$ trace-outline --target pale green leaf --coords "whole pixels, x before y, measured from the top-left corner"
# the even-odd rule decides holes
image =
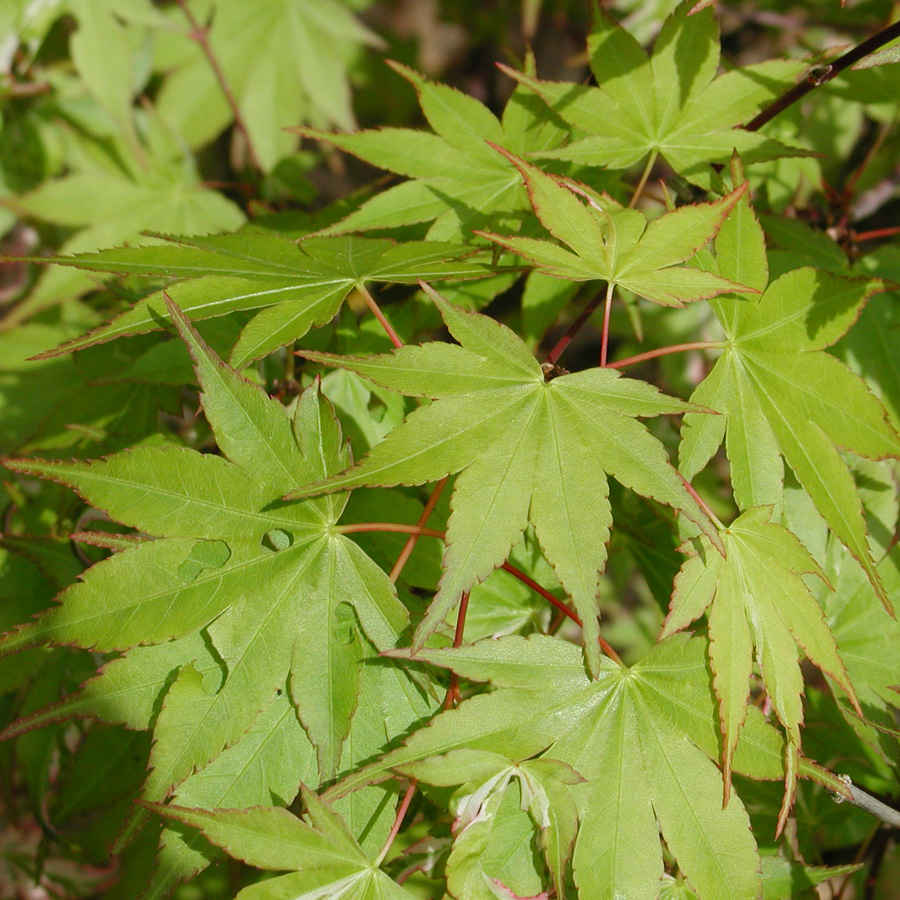
[[[395,186],[374,196],[341,221],[322,230],[322,234],[391,227],[435,220],[428,237],[435,240],[459,240],[496,222],[518,222],[527,205],[515,167],[492,149],[488,143],[515,153],[559,146],[568,131],[548,119],[542,110],[524,99],[525,89],[516,91],[507,103],[507,110],[515,109],[515,115],[505,113],[501,123],[485,105],[448,86],[432,82],[407,67],[394,63],[391,67],[415,86],[424,115],[435,133],[393,128],[338,134],[307,128],[296,129],[303,135],[335,145],[369,163],[416,180]]]
[[[709,648],[724,740],[723,759],[725,774],[729,775],[748,703],[753,647],[774,709],[789,734],[789,744],[799,749],[803,683],[798,660],[797,644],[803,649],[809,659],[837,682],[856,707],[858,702],[833,635],[801,574],[825,575],[797,538],[780,525],[767,521],[772,508],[759,506],[744,513],[723,534],[726,552],[724,560],[707,542],[702,556],[689,559],[678,578],[670,612],[662,634],[669,635],[699,616],[709,603]],[[792,797],[793,783],[788,783],[788,797]]]
[[[900,438],[885,418],[885,407],[845,365],[821,351],[836,342],[855,321],[866,301],[883,287],[878,281],[839,278],[823,270],[803,268],[787,273],[772,283],[760,299],[714,300],[711,305],[725,328],[728,344],[709,379],[701,383],[692,399],[722,412],[726,420],[726,441],[736,498],[742,508],[764,504],[780,507],[783,494],[781,456],[787,462],[833,532],[862,564],[886,608],[891,608],[868,547],[861,503],[838,447],[874,460],[900,456]],[[763,272],[759,259],[762,232],[747,208],[740,210],[741,236],[732,228],[722,238],[722,259],[731,271],[747,270],[760,284]],[[688,476],[702,468],[716,449],[719,431],[692,414],[685,417],[686,439],[682,458]],[[745,249],[737,245],[739,235],[746,239]]]
[[[639,212],[624,209],[605,197],[602,202],[593,198],[587,189],[553,177],[506,151],[501,151],[518,169],[524,179],[535,213],[551,234],[568,246],[569,251],[549,242],[531,238],[480,232],[484,236],[531,261],[543,273],[578,281],[600,280],[619,285],[660,304],[678,306],[684,303],[739,290],[754,289],[720,278],[717,274],[680,266],[712,238],[746,189],[741,188],[718,201],[690,206],[668,213],[648,223]],[[575,193],[589,197],[586,206]]]
[[[457,309],[431,291],[450,330],[471,355],[483,358],[498,387],[472,393],[456,348],[447,347],[448,373],[443,379],[436,371],[441,347],[429,344],[426,352],[407,348],[357,364],[356,360],[308,353],[307,357],[373,376],[385,387],[442,398],[416,411],[352,469],[317,486],[292,491],[291,498],[364,485],[386,486],[429,482],[458,472],[447,531],[447,549],[441,586],[412,645],[418,650],[470,588],[503,562],[530,519],[549,560],[572,598],[586,630],[586,651],[591,671],[598,672],[599,659],[596,600],[610,519],[604,475],[595,468],[598,464],[629,488],[676,507],[716,538],[714,530],[673,471],[664,450],[632,417],[684,410],[685,405],[641,383],[631,383],[611,369],[596,369],[545,381],[538,364],[515,334],[487,317]],[[422,383],[417,383],[413,366],[423,364]]]
[[[464,701],[458,709],[446,711],[381,760],[348,777],[333,790],[339,795],[359,783],[386,777],[391,767],[405,766],[464,747],[522,759],[543,750],[539,758],[567,764],[586,780],[572,785],[581,821],[574,852],[574,875],[581,897],[602,898],[627,887],[631,896],[656,900],[662,867],[657,820],[664,838],[701,898],[719,897],[725,877],[730,897],[751,899],[761,891],[758,859],[745,810],[736,797],[722,810],[723,778],[709,757],[708,728],[713,704],[704,659],[705,643],[676,637],[661,642],[647,657],[628,671],[608,661],[594,681],[587,677],[576,649],[563,650],[558,639],[537,635],[530,638],[504,637],[454,649],[421,651],[415,658],[452,669],[462,677],[490,681],[499,686],[494,692]],[[755,768],[770,777],[779,771],[778,734],[754,717]],[[704,724],[699,747],[694,720]]]
[[[195,358],[205,412],[215,436],[222,435],[222,456],[175,449],[176,464],[166,465],[167,451],[144,448],[88,463],[18,462],[21,470],[64,479],[117,519],[162,537],[141,541],[89,569],[42,617],[5,637],[4,652],[47,641],[115,651],[150,643],[157,647],[137,648],[88,685],[67,711],[147,727],[147,710],[180,668],[159,715],[145,796],[162,801],[174,787],[240,741],[276,697],[290,692],[295,710],[316,745],[323,778],[335,775],[356,705],[362,656],[362,632],[379,651],[396,645],[408,616],[387,576],[351,540],[331,530],[344,506],[343,498],[286,503],[280,499],[287,485],[319,480],[347,467],[348,457],[331,410],[314,383],[297,401],[294,416],[215,357],[173,303],[170,311]],[[402,725],[423,714],[399,703]],[[137,707],[133,713],[124,709],[131,691]],[[202,629],[203,642],[182,644]],[[375,749],[381,750],[386,736],[381,716],[382,737]]]

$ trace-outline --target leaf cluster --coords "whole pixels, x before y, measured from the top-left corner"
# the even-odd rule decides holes
[[[870,39],[843,61],[824,46],[812,58],[772,31],[763,40],[729,3],[596,4],[585,27],[587,69],[576,74],[555,62],[534,22],[582,22],[575,10],[523,0],[523,22],[535,45],[490,73],[486,102],[414,65],[401,11],[354,0],[64,2],[49,7],[15,2],[0,13],[5,79],[0,86],[0,228],[10,276],[0,287],[0,450],[4,467],[0,543],[0,782],[10,807],[0,884],[20,896],[24,876],[61,897],[337,898],[802,900],[828,880],[836,893],[889,897],[898,788],[900,384],[897,360],[896,67],[886,2],[831,12],[779,1],[777,10]],[[473,36],[503,44],[517,36],[466,2]],[[411,85],[419,109],[377,100]],[[435,34],[420,28],[421,58]]]

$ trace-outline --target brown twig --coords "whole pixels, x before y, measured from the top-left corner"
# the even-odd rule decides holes
[[[900,20],[876,33],[831,63],[821,68],[812,68],[805,80],[791,88],[762,111],[748,123],[743,126],[743,130],[756,131],[817,87],[828,82],[839,74],[884,45],[900,36]]]

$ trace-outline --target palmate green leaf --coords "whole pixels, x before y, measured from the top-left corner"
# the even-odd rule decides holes
[[[726,332],[726,348],[705,380],[696,388],[691,401],[718,410],[722,417],[686,415],[679,453],[681,471],[689,480],[707,464],[724,437],[736,502],[741,509],[772,504],[778,512],[783,504],[783,456],[833,532],[863,566],[888,611],[891,607],[867,543],[863,509],[852,478],[837,448],[874,460],[900,456],[900,438],[886,419],[884,406],[844,364],[822,350],[835,343],[851,326],[869,297],[884,287],[879,281],[844,279],[821,270],[802,268],[787,273],[769,285],[760,299],[750,296],[711,300],[711,306]],[[768,281],[763,234],[745,196],[723,226],[715,242],[719,274],[762,290]]]
[[[209,765],[180,784],[172,796],[172,804],[206,809],[235,808],[268,805],[274,802],[287,807],[294,799],[302,783],[314,783],[317,778],[315,751],[297,718],[296,712],[285,693],[274,700],[237,744],[227,749]],[[144,900],[166,897],[175,886],[203,870],[212,860],[209,845],[202,837],[179,828],[164,827],[160,836],[159,850],[151,886],[143,896]]]
[[[667,213],[648,224],[642,212],[623,207],[608,196],[596,196],[583,186],[555,178],[498,147],[499,151],[513,163],[523,176],[535,213],[552,235],[566,245],[569,251],[550,242],[526,237],[504,236],[486,232],[477,232],[532,262],[545,274],[573,281],[601,280],[624,288],[662,305],[683,306],[684,302],[708,298],[737,290],[752,290],[745,285],[726,280],[712,273],[680,265],[714,237],[731,210],[747,188],[742,187],[720,200],[686,207]],[[587,196],[588,204],[583,204],[575,194]]]
[[[501,65],[505,72],[543,97],[552,111],[587,135],[564,147],[543,151],[532,155],[568,160],[587,165],[624,169],[659,153],[677,173],[708,188],[712,172],[710,163],[725,163],[736,149],[748,162],[808,154],[766,136],[738,128],[793,84],[808,65],[800,60],[770,61],[733,70],[716,78],[721,49],[716,18],[712,10],[689,17],[690,0],[685,0],[665,22],[650,54],[601,7],[597,7],[588,49],[597,87],[542,81]]]
[[[238,895],[239,900],[323,900],[330,898],[346,900],[410,900],[413,896],[385,874],[361,848],[340,817],[311,791],[304,789],[303,800],[310,825],[281,808],[257,808],[245,810],[223,809],[211,811],[173,806],[153,805],[155,811],[199,830],[211,841],[225,850],[233,857],[261,869],[290,872],[243,889]]]
[[[380,46],[381,40],[354,17],[347,4],[336,0],[309,3],[304,0],[250,0],[237,4],[216,0],[195,0],[190,4],[199,21],[204,22],[211,16],[210,45],[236,100],[262,166],[268,171],[294,147],[296,141],[284,128],[302,122],[351,128],[354,122],[347,69],[363,45]],[[195,146],[209,142],[230,124],[233,116],[209,60],[186,34],[171,34],[167,43],[162,31],[162,63],[169,71],[158,96],[160,113],[169,124]],[[173,11],[178,28],[186,32],[189,24],[177,9]]]
[[[330,530],[343,508],[344,497],[288,504],[277,499],[293,486],[322,479],[346,466],[338,425],[315,385],[302,395],[292,422],[282,407],[215,357],[173,303],[169,309],[194,358],[208,418],[225,457],[177,449],[140,449],[93,462],[7,461],[10,469],[63,481],[119,521],[162,538],[143,542],[96,565],[62,595],[60,604],[4,639],[1,649],[8,651],[49,641],[110,651],[168,641],[203,629],[226,673],[221,686],[207,684],[199,669],[183,669],[165,704],[173,708],[171,731],[157,729],[153,770],[146,791],[150,799],[162,800],[174,786],[237,741],[281,691],[290,691],[295,708],[316,748],[322,777],[335,773],[355,705],[359,666],[350,665],[348,638],[357,626],[343,607],[352,607],[368,637],[379,651],[395,645],[408,617],[384,573],[348,539]]]
[[[633,418],[688,410],[683,401],[663,395],[649,384],[624,378],[611,369],[595,369],[546,380],[542,368],[515,333],[486,316],[461,310],[428,289],[459,346],[436,342],[366,358],[304,352],[305,358],[352,370],[377,383],[409,395],[432,398],[438,401],[415,411],[355,467],[324,482],[295,489],[290,498],[366,485],[423,484],[460,471],[452,497],[443,574],[439,589],[412,642],[418,650],[470,588],[503,562],[531,520],[542,548],[584,622],[586,656],[592,673],[600,671],[596,601],[611,523],[606,472],[628,487],[682,511],[717,541],[716,531],[669,464],[664,448]]]
[[[535,757],[565,764],[587,780],[567,786],[575,796],[580,822],[572,860],[581,900],[612,900],[616,897],[657,900],[663,866],[659,830],[700,900],[757,898],[760,891],[759,862],[747,815],[738,797],[722,808],[723,777],[708,756],[717,754],[714,705],[705,658],[706,642],[678,635],[660,642],[648,656],[628,670],[605,658],[596,681],[586,675],[578,648],[558,639],[535,634],[528,638],[504,637],[454,649],[420,651],[412,658],[451,669],[465,679],[491,682],[497,690],[465,700],[458,709],[444,712],[395,750],[341,782],[328,793],[335,796],[437,756],[452,762],[457,751],[495,753],[515,759]],[[747,747],[741,745],[735,757],[735,769],[761,779],[782,777],[779,734],[755,711],[746,728],[751,737]],[[408,650],[392,651],[390,656],[410,656]],[[436,760],[427,764],[426,777],[434,771]]]
[[[393,62],[392,67],[415,86],[425,116],[433,132],[401,128],[371,129],[348,134],[337,134],[305,128],[295,129],[305,136],[330,143],[367,162],[412,179],[380,192],[336,225],[323,229],[322,234],[393,227],[434,220],[428,235],[432,240],[457,240],[471,235],[474,229],[493,225],[495,220],[517,220],[528,206],[515,168],[490,149],[488,141],[519,154],[558,147],[569,131],[562,123],[535,106],[527,90],[517,90],[508,101],[501,121],[482,103],[446,85],[431,82],[409,68]]]
[[[801,577],[809,573],[824,578],[823,572],[797,538],[783,526],[770,522],[771,507],[755,507],[737,518],[723,534],[726,556],[717,553],[705,538],[699,552],[693,552],[676,579],[670,612],[662,631],[663,638],[685,628],[709,608],[709,651],[723,734],[723,764],[727,798],[735,749],[747,712],[754,647],[769,699],[787,733],[785,769],[788,777],[783,814],[789,810],[796,786],[801,740],[803,682],[796,646],[801,647],[808,658],[841,686],[858,710],[859,705],[834,638],[823,617],[822,610]]]
[[[122,336],[138,334],[160,329],[168,318],[165,296],[171,297],[192,319],[203,319],[236,311],[261,310],[244,328],[230,356],[230,364],[239,368],[330,321],[350,292],[368,282],[415,283],[417,279],[473,278],[490,274],[485,266],[461,258],[472,253],[471,248],[433,242],[411,242],[399,244],[387,239],[369,239],[356,236],[307,238],[298,242],[272,234],[248,232],[205,237],[168,238],[165,245],[146,250],[128,247],[54,260],[61,265],[90,270],[178,279],[166,289],[146,297],[110,323],[44,354],[42,358],[66,353]]]

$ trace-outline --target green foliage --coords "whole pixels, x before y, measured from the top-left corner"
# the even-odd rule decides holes
[[[207,0],[17,3],[0,8],[0,229],[10,274],[0,285],[0,444],[4,469],[0,540],[0,787],[9,809],[0,844],[0,893],[141,900],[335,898],[802,900],[828,881],[834,893],[894,900],[895,837],[864,809],[829,797],[898,797],[900,418],[894,123],[900,87],[887,0],[830,10],[799,2],[603,4],[587,23],[571,3],[521,4],[533,55],[505,18],[465,4]],[[466,21],[470,39],[520,65],[442,73],[427,53],[464,28],[439,18]],[[807,47],[824,53],[836,30],[880,53],[811,57],[762,22],[795,21],[804,22]],[[561,22],[585,31],[589,74],[547,52]],[[414,88],[426,129],[397,91],[397,74]],[[340,152],[392,174],[376,177]]]

